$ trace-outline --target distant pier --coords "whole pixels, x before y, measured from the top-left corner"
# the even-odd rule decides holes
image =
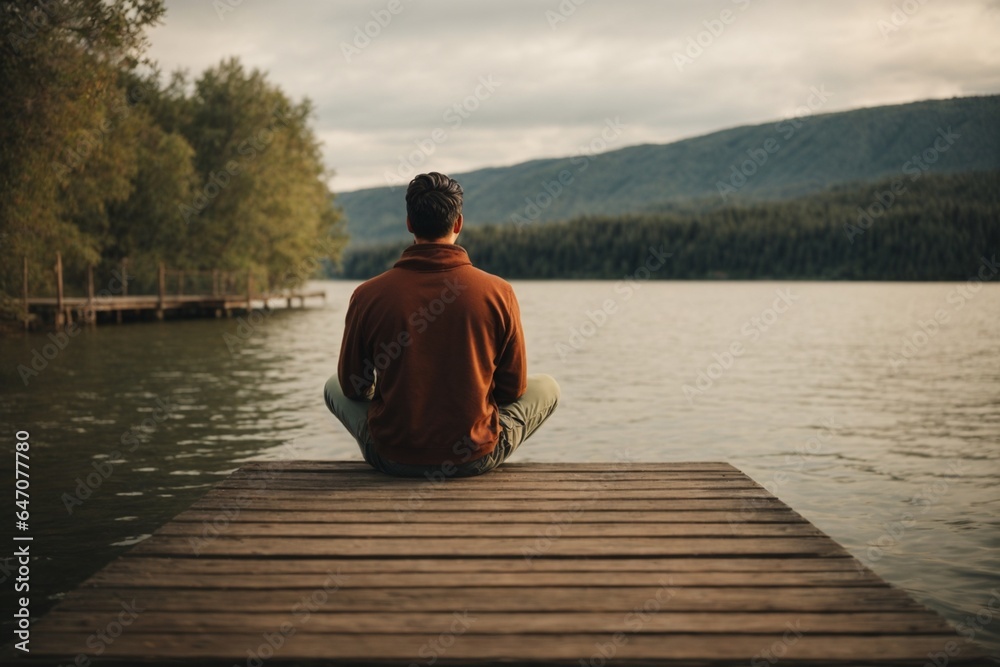
[[[397,479],[378,474],[361,462],[283,461],[245,464],[196,503],[72,591],[31,627],[31,657],[5,649],[4,664],[84,664],[83,658],[130,665],[567,665],[695,665],[870,666],[874,665],[983,664],[982,651],[937,615],[876,575],[834,541],[739,470],[725,463],[519,463],[470,479]]]
[[[96,292],[92,266],[87,271],[87,296],[66,296],[61,255],[57,252],[54,270],[56,296],[30,296],[27,258],[23,262],[22,320],[26,329],[37,321],[61,328],[75,323],[95,324],[103,319],[119,323],[127,320],[208,317],[228,317],[235,313],[249,313],[258,303],[267,309],[272,301],[284,301],[289,309],[297,302],[303,308],[307,299],[326,299],[326,291],[290,289],[276,291],[255,289],[254,273],[248,271],[242,274],[218,270],[200,271],[169,270],[161,262],[158,267],[155,294],[128,294],[129,283],[127,266],[123,264],[113,280],[117,284],[112,294],[108,289]]]

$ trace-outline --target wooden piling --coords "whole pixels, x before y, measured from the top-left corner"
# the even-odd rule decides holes
[[[95,293],[94,290],[94,267],[91,263],[88,267],[88,294],[86,307],[85,311],[84,320],[89,323],[96,323],[96,312],[94,308]]]
[[[23,291],[23,326],[26,331],[29,327],[30,322],[29,303],[29,274],[28,259],[26,255],[23,258],[23,279],[22,283]]]
[[[63,327],[66,321],[64,307],[63,270],[61,252],[57,251],[56,256],[56,261],[55,272],[56,276],[57,298],[55,322],[57,328]]]
[[[158,303],[156,317],[161,320],[164,318],[165,277],[165,266],[163,262],[160,262],[158,268]]]
[[[120,278],[122,294],[122,298],[127,297],[128,287],[127,266],[128,262],[128,258],[123,258],[120,265]],[[116,323],[121,324],[123,320],[123,309],[119,307],[116,311]]]
[[[252,310],[253,287],[253,275],[251,270],[248,270],[247,275],[247,301],[246,308],[248,313]]]

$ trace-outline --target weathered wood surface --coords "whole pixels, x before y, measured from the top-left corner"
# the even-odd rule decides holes
[[[134,664],[357,664],[770,665],[924,665],[929,655],[946,655],[948,664],[977,664],[981,654],[942,619],[875,575],[835,542],[736,469],[724,463],[510,464],[481,478],[441,481],[386,478],[357,463],[293,461],[244,465],[187,510],[70,593],[32,629],[32,659],[71,663],[81,655]]]
[[[191,307],[198,307],[206,309],[236,309],[245,308],[247,303],[247,295],[185,295],[167,294],[162,299],[156,295],[137,295],[101,297],[92,300],[87,297],[63,297],[62,307],[76,311],[88,309],[98,312],[111,312],[121,310],[153,311],[159,309],[170,310]],[[325,298],[325,292],[320,291],[266,294],[254,294],[252,301],[257,302],[266,302],[292,299]],[[59,307],[58,297],[29,297],[26,302],[29,308],[38,311],[55,309]]]

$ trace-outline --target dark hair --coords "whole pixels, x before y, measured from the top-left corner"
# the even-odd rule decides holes
[[[462,211],[463,199],[463,190],[459,183],[446,175],[436,172],[417,175],[409,184],[405,197],[407,214],[414,234],[420,239],[433,240],[443,238],[449,234]]]

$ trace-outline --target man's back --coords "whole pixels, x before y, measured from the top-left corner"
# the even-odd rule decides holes
[[[368,414],[368,424],[379,455],[403,464],[463,463],[491,452],[500,436],[497,404],[511,403],[523,394],[526,387],[526,356],[518,306],[512,287],[503,280],[473,267],[463,247],[448,243],[421,243],[410,246],[392,269],[358,286],[350,302],[338,369],[341,388],[348,398],[363,399],[375,379],[375,391]]]
[[[464,249],[455,244],[463,228],[463,190],[457,181],[436,171],[416,176],[406,190],[406,227],[415,239],[392,269],[357,287],[349,305],[337,373],[324,384],[324,403],[357,440],[364,459],[374,468],[388,474],[435,479],[483,474],[503,463],[556,410],[561,390],[551,375],[526,375],[526,355],[518,305],[510,284],[473,267]]]

